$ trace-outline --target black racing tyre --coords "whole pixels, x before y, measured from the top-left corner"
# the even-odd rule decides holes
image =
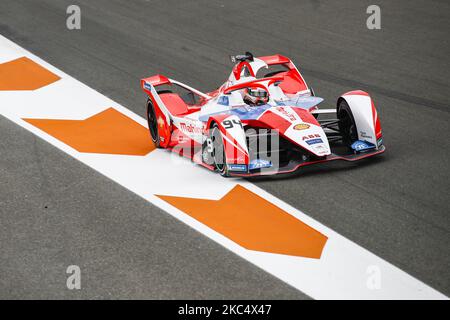
[[[150,135],[153,142],[157,148],[161,148],[160,143],[160,138],[158,130],[158,124],[155,110],[150,98],[147,101],[147,118]]]
[[[217,171],[223,176],[228,176],[228,171],[226,163],[226,159],[223,140],[222,134],[217,124],[215,122],[211,129],[209,139],[210,137],[213,146],[212,155],[214,161],[214,165]]]
[[[337,117],[339,121],[339,130],[341,134],[343,139],[343,143],[349,147],[358,139],[358,133],[355,121],[351,110],[347,102],[343,99],[341,99],[338,105],[337,110]]]

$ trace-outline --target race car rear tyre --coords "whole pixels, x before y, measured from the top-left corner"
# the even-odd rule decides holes
[[[351,110],[349,106],[343,98],[339,103],[337,109],[337,117],[339,121],[339,130],[341,134],[343,139],[343,143],[349,147],[351,147],[352,143],[358,140],[358,136],[356,124]]]
[[[154,107],[150,99],[148,99],[147,102],[147,119],[150,135],[155,147],[160,148],[161,148],[160,143],[160,138],[158,130],[158,126],[156,114]]]
[[[224,147],[222,134],[217,124],[213,124],[210,135],[209,140],[210,138],[213,146],[212,155],[214,161],[214,165],[217,171],[223,176],[228,176],[228,172],[226,163],[226,159]]]

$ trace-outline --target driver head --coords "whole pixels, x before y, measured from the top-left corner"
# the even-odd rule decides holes
[[[249,104],[257,106],[258,105],[263,105],[268,103],[269,97],[269,93],[265,89],[257,87],[250,87],[246,89],[244,97],[244,101]]]

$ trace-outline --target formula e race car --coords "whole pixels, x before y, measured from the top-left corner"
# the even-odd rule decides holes
[[[157,75],[141,80],[141,85],[148,98],[146,107],[148,124],[151,138],[156,147],[169,149],[211,170],[215,170],[224,176],[250,176],[293,172],[302,166],[334,160],[354,161],[376,155],[384,152],[380,122],[373,100],[366,92],[359,90],[347,92],[338,98],[336,109],[319,109],[318,105],[324,100],[315,95],[291,60],[281,55],[264,56],[256,58],[250,52],[241,55],[231,56],[231,61],[235,64],[227,81],[215,91],[208,93],[201,92],[184,84],[161,75]]]

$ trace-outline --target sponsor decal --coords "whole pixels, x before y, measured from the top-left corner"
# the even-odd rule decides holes
[[[272,166],[272,162],[264,159],[255,159],[250,162],[249,167],[250,170],[256,169],[267,168]]]
[[[303,141],[314,138],[320,138],[322,137],[318,134],[309,134],[311,135],[306,135],[302,137],[302,139]]]
[[[221,96],[218,100],[217,104],[224,105],[224,106],[228,106],[229,104],[229,98],[226,96]]]
[[[364,131],[360,131],[360,135],[362,138],[369,139],[373,139],[371,135],[368,134]]]
[[[203,129],[195,126],[191,124],[181,123],[180,122],[180,127],[181,131],[189,133],[201,134],[203,133]]]
[[[375,145],[366,141],[358,140],[351,145],[352,146],[350,147],[356,151],[362,151],[375,148]]]
[[[281,106],[277,106],[279,107],[276,107],[276,110],[280,112],[282,114],[288,118],[289,118],[290,122],[291,120],[292,122],[297,120],[296,116],[293,114],[285,110],[285,108]]]
[[[238,119],[233,119],[231,120],[227,119],[223,121],[222,124],[223,125],[225,129],[232,129],[235,125],[240,127],[243,128],[243,126],[242,122]]]
[[[302,137],[302,140],[306,142],[308,145],[312,145],[320,143],[323,143],[323,139],[322,141],[320,134],[309,134],[311,135],[306,135]]]
[[[321,134],[315,133],[313,134],[309,134],[305,136],[302,137],[302,139],[303,141],[316,138],[321,138],[320,135]]]
[[[319,143],[323,143],[323,140],[320,138],[313,138],[315,139],[306,140],[306,143],[309,145],[317,144]]]
[[[231,171],[235,171],[246,172],[247,170],[247,165],[243,164],[229,164],[227,165],[229,170]]]
[[[329,152],[325,146],[318,144],[320,145],[317,145],[313,146],[314,151],[318,154],[321,155],[330,153]]]
[[[311,128],[309,127],[311,126],[305,123],[300,123],[302,124],[298,124],[293,127],[294,130],[303,130]]]
[[[144,89],[151,91],[152,89],[152,85],[146,82],[144,82]]]

